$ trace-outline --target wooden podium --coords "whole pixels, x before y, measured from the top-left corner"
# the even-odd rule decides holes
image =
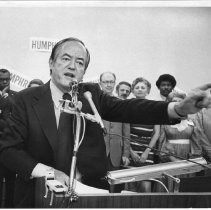
[[[53,203],[50,207],[50,201],[51,194],[49,191],[47,198],[44,198],[45,192],[45,182],[44,178],[37,179],[35,198],[35,207],[38,208],[99,208],[192,208],[207,208],[211,207],[211,192],[203,192],[199,193],[199,192],[188,193],[182,192],[184,193],[138,193],[116,194],[118,193],[112,194],[100,194],[87,195],[83,194],[79,195],[78,201],[74,202],[69,202],[69,197],[65,197],[64,195],[54,194],[53,199]],[[211,183],[207,183],[208,185]]]

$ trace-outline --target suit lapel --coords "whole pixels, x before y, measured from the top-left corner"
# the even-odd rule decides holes
[[[43,130],[55,154],[56,149],[57,145],[57,140],[58,135],[57,130],[56,120],[53,102],[50,89],[50,83],[48,82],[47,84],[43,86],[43,91],[40,91],[39,94],[35,95],[35,101],[33,106],[36,114]]]

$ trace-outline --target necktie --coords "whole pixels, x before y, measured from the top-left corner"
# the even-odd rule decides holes
[[[71,164],[73,151],[74,144],[73,129],[73,120],[74,116],[72,114],[64,113],[66,112],[61,112],[59,121],[58,132],[57,150],[56,157],[56,169],[60,170],[64,172],[69,176]],[[71,96],[69,94],[65,93],[63,96],[63,99],[72,101],[71,100]]]

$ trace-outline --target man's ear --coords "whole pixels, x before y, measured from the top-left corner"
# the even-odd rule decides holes
[[[54,63],[52,59],[49,59],[49,65],[50,69],[52,69],[53,63]]]

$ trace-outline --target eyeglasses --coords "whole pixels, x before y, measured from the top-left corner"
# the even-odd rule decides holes
[[[102,81],[100,82],[107,85],[110,84],[114,84],[116,82],[114,81]]]

